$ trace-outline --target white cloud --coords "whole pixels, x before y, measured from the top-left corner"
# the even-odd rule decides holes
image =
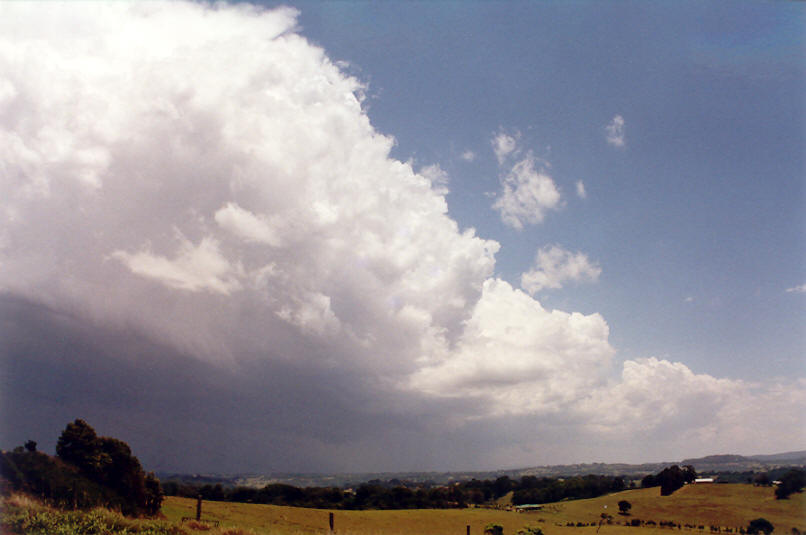
[[[491,142],[495,154],[498,161],[499,165],[503,165],[507,158],[511,155],[517,153],[517,144],[521,134],[517,131],[511,135],[501,130],[493,138]]]
[[[605,128],[607,142],[612,145],[619,148],[625,146],[625,119],[620,115],[616,115]]]
[[[584,182],[580,180],[576,182],[576,192],[578,197],[583,199],[587,196],[585,187]]]
[[[449,192],[447,186],[450,181],[450,178],[447,172],[443,170],[439,164],[433,164],[419,169],[418,173],[430,181],[435,191],[443,196]]]
[[[460,156],[461,159],[468,162],[471,162],[475,160],[476,154],[472,151],[468,149],[468,150],[464,151]]]
[[[226,294],[241,288],[237,275],[240,270],[221,255],[217,241],[211,238],[204,238],[197,247],[183,238],[175,259],[169,259],[146,250],[131,254],[124,251],[114,251],[111,256],[119,260],[135,274],[159,281],[171,287],[192,291],[206,290]]]
[[[682,363],[653,358],[625,360],[620,380],[598,390],[579,404],[580,418],[605,442],[607,437],[627,434],[639,442],[648,440],[658,444],[657,450],[672,455],[694,450],[700,454],[716,451],[773,450],[802,442],[806,435],[802,430],[803,412],[806,407],[806,391],[802,380],[785,381],[764,385],[729,379],[720,379],[707,374],[696,374]]]
[[[503,223],[517,229],[522,229],[525,224],[536,224],[542,222],[546,211],[558,209],[562,205],[560,192],[553,180],[544,169],[536,169],[537,160],[530,152],[526,157],[514,165],[511,170],[501,178],[502,190],[492,207],[500,212]]]
[[[562,409],[581,397],[600,380],[603,370],[607,368],[613,350],[608,342],[609,328],[601,316],[545,310],[538,302],[501,280],[489,280],[484,283],[484,291],[467,323],[456,350],[441,360],[419,370],[411,379],[414,387],[437,396],[454,397],[481,397],[487,401],[488,414],[531,414]]]
[[[281,233],[264,217],[260,217],[230,201],[222,208],[215,212],[214,217],[215,221],[223,228],[246,241],[252,241],[278,247],[282,245]]]
[[[694,302],[694,300],[695,300],[693,296],[688,296],[684,298],[684,302],[689,303]]]
[[[585,254],[580,252],[572,253],[556,245],[552,245],[538,250],[533,267],[521,275],[521,287],[532,295],[546,288],[558,289],[563,287],[563,284],[569,281],[579,282],[584,281],[592,282],[597,281],[602,270],[597,263],[591,262]]]
[[[799,285],[792,287],[786,289],[786,292],[793,293],[806,293],[806,284],[801,284],[803,285]]]

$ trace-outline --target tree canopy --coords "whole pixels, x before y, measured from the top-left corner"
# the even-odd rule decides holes
[[[36,443],[31,441],[9,453],[3,452],[0,472],[8,487],[41,495],[55,505],[77,507],[109,506],[129,515],[153,515],[159,512],[164,495],[159,480],[151,473],[145,473],[138,459],[133,455],[127,443],[115,438],[98,436],[93,428],[84,420],[78,419],[67,425],[58,440],[55,457],[36,451]]]

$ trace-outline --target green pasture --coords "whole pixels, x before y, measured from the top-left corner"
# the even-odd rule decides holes
[[[465,535],[468,524],[472,535],[482,535],[486,524],[495,523],[503,526],[505,535],[512,534],[527,525],[540,527],[546,535],[594,535],[598,532],[602,535],[670,535],[673,531],[682,534],[711,534],[711,525],[735,530],[746,525],[754,518],[764,517],[774,524],[776,535],[792,535],[792,527],[806,533],[806,494],[795,494],[787,500],[775,500],[772,488],[738,484],[720,485],[689,485],[666,497],[661,497],[658,488],[630,490],[592,499],[560,502],[546,505],[543,511],[523,513],[512,511],[477,508],[449,510],[332,511],[267,505],[212,502],[203,502],[203,519],[218,520],[223,528],[231,527],[250,530],[258,534],[294,535],[328,533],[329,513],[333,511],[336,533],[343,535],[400,534]],[[196,500],[168,496],[161,510],[167,519],[178,522],[184,517],[195,517]],[[688,524],[695,528],[628,527],[623,523],[634,518],[658,523],[671,521],[684,526]],[[628,516],[619,515],[617,503],[625,499],[633,505]],[[612,523],[598,526],[602,513],[612,515]],[[580,522],[589,525],[577,527]]]

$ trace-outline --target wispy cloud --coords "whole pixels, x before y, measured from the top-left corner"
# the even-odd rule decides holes
[[[786,289],[786,292],[793,293],[806,293],[806,284],[801,284],[803,285],[799,285],[792,287]]]
[[[512,134],[506,133],[503,129],[494,135],[491,142],[494,153],[498,161],[499,165],[503,165],[506,159],[511,155],[516,154],[520,137],[520,132],[516,131]]]
[[[476,155],[473,151],[468,149],[469,150],[464,151],[460,156],[461,159],[465,161],[470,162],[474,161],[476,157]]]
[[[496,196],[497,198],[492,207],[500,213],[502,221],[507,225],[519,230],[523,229],[525,224],[537,224],[543,221],[546,211],[560,208],[562,204],[561,194],[553,179],[548,173],[547,169],[550,165],[543,160],[539,159],[529,150],[519,160],[512,157],[523,154],[519,142],[521,133],[507,134],[503,129],[493,136],[492,145],[501,170],[500,181],[502,189]]]
[[[597,262],[591,262],[585,254],[580,252],[573,253],[555,245],[539,249],[536,255],[533,267],[521,275],[521,287],[532,295],[546,288],[559,289],[567,282],[596,282],[602,271]]]
[[[575,185],[577,196],[580,198],[584,199],[587,195],[586,191],[585,186],[582,180],[578,180]]]
[[[605,128],[606,139],[609,144],[620,148],[625,146],[625,119],[620,115],[616,115]]]

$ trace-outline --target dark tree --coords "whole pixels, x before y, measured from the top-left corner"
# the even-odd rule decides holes
[[[769,521],[764,518],[758,518],[751,521],[750,522],[747,528],[747,533],[751,535],[757,535],[762,532],[766,535],[768,535],[774,531],[774,527]]]
[[[697,477],[697,473],[693,465],[685,465],[683,469],[683,476],[685,483],[693,483]]]
[[[147,477],[137,457],[133,456],[129,445],[119,439],[108,437],[98,437],[93,428],[83,420],[78,419],[68,424],[58,440],[56,449],[58,457],[63,461],[73,466],[92,481],[109,489],[115,494],[110,504],[117,507],[125,514],[157,514],[163,495],[158,480],[152,474]]]
[[[88,474],[97,474],[100,462],[98,455],[98,438],[93,428],[83,420],[77,419],[72,423],[68,424],[58,440],[56,448],[57,456],[64,461],[73,465]]]
[[[28,440],[25,444],[25,450],[29,452],[36,452],[37,450],[37,444],[36,442],[32,440]]]
[[[493,494],[495,498],[503,496],[509,492],[513,487],[513,483],[511,479],[507,476],[499,476],[495,481],[493,485]]]
[[[776,499],[787,499],[792,493],[801,492],[806,484],[806,472],[799,469],[792,469],[785,474],[781,479],[781,483],[776,487],[775,492]]]
[[[629,510],[632,508],[631,503],[626,500],[622,500],[618,502],[618,504],[619,510],[621,514],[625,515],[629,514]]]

